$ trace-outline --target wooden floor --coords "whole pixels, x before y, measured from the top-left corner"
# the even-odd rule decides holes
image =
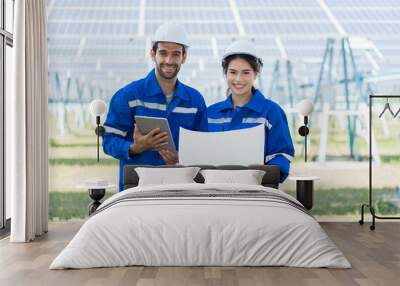
[[[76,270],[48,270],[49,265],[54,258],[59,253],[80,227],[81,223],[51,223],[49,233],[42,238],[27,244],[10,244],[8,238],[0,240],[0,285],[4,286],[31,285],[66,285],[70,286],[81,285],[165,285],[169,286],[188,285],[254,285],[258,286],[265,285],[380,285],[388,286],[400,284],[400,223],[379,221],[375,231],[370,231],[368,225],[361,226],[356,223],[320,223],[328,234],[343,252],[354,268],[348,270],[338,269],[312,269],[281,267],[131,267]]]

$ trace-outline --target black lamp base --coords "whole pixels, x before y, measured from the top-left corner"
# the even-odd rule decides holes
[[[100,200],[104,197],[106,190],[107,189],[89,189],[88,192],[89,192],[89,196],[93,201],[94,202],[90,203],[88,207],[89,215],[96,211],[96,210],[101,204]]]
[[[311,210],[313,206],[313,180],[297,180],[296,183],[296,196],[297,200],[301,202],[306,209]]]

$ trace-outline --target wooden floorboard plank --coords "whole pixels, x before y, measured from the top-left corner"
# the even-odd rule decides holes
[[[65,286],[82,285],[86,286],[95,285],[177,286],[183,285],[206,286],[224,285],[235,286],[300,285],[310,286],[329,285],[395,286],[399,285],[397,281],[400,270],[400,222],[379,222],[375,231],[370,231],[368,225],[361,226],[356,223],[321,223],[322,227],[338,247],[342,251],[352,264],[353,269],[317,269],[282,267],[145,267],[141,266],[74,270],[48,270],[49,265],[52,261],[67,244],[82,225],[79,221],[70,223],[51,223],[49,233],[31,243],[11,243],[6,239],[0,241],[0,286],[37,285],[50,285]]]

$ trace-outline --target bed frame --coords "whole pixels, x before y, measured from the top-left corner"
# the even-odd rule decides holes
[[[219,166],[205,165],[197,165],[198,168],[199,166],[202,170],[207,169],[234,170],[242,170],[253,169],[266,171],[266,172],[262,180],[262,186],[270,187],[278,189],[280,180],[280,171],[278,166],[272,165],[251,165],[247,166],[235,165],[223,165]],[[140,167],[175,168],[186,167],[184,166],[162,166],[140,165],[124,165],[124,173],[123,188],[124,190],[129,188],[136,187],[138,184],[139,178],[134,168]],[[204,183],[204,179],[200,173],[193,179],[198,183]]]

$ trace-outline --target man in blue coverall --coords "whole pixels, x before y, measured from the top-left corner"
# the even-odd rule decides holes
[[[150,55],[156,67],[144,78],[133,82],[122,88],[114,94],[110,102],[108,114],[104,124],[106,133],[103,137],[103,146],[104,152],[120,160],[119,190],[123,191],[123,170],[125,164],[155,165],[174,164],[178,163],[178,155],[168,150],[162,149],[163,145],[167,143],[167,134],[156,128],[144,136],[135,124],[134,116],[136,115],[167,118],[175,145],[179,149],[179,126],[190,130],[207,131],[206,105],[202,96],[198,91],[180,82],[177,77],[180,68],[187,58],[187,50],[189,46],[186,33],[183,27],[177,24],[165,23],[158,28],[152,40],[153,44]]]

